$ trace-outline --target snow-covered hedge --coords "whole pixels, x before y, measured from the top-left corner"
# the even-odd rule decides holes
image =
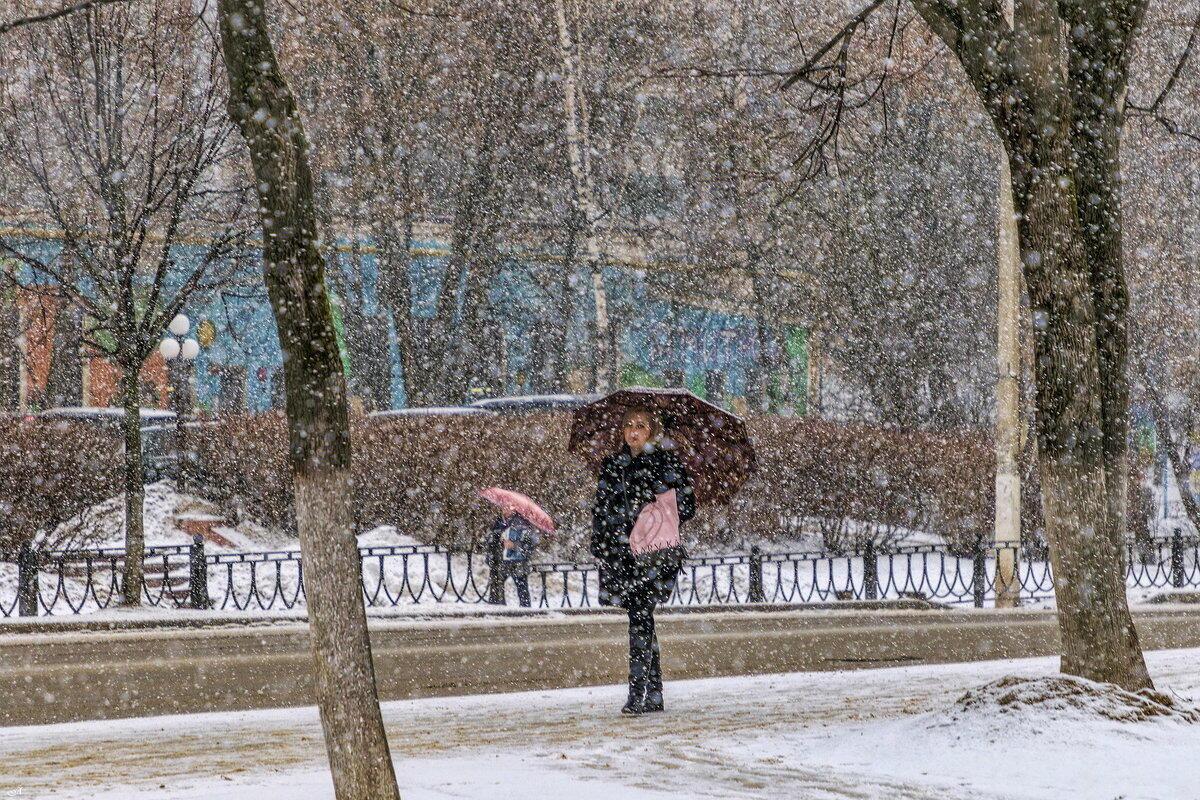
[[[58,527],[69,520],[79,520],[84,511],[121,492],[121,442],[116,432],[102,430],[95,426],[56,421],[10,419],[0,422],[0,556],[11,558],[22,542],[39,539],[40,546],[52,549],[87,543],[78,539],[88,533],[86,523]],[[49,531],[55,531],[52,539],[42,540]]]

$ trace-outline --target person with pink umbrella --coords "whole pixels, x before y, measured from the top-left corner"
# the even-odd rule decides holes
[[[487,539],[488,566],[493,573],[489,582],[489,602],[503,603],[503,587],[508,578],[512,578],[520,606],[531,607],[531,599],[528,584],[528,576],[531,570],[532,558],[541,539],[540,530],[552,534],[555,528],[552,518],[531,499],[521,493],[496,487],[490,487],[479,492],[481,497],[499,507],[501,514],[490,528]]]

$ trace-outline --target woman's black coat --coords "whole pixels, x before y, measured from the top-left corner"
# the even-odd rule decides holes
[[[648,449],[634,457],[626,444],[621,451],[605,459],[601,466],[593,511],[592,535],[590,549],[600,564],[600,604],[626,607],[666,602],[673,590],[683,556],[682,549],[673,549],[638,559],[633,556],[629,543],[629,537],[640,511],[659,494],[675,488],[681,522],[691,519],[696,511],[690,475],[674,452],[662,448]]]

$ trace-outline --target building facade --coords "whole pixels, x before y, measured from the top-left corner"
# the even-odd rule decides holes
[[[628,255],[608,260],[603,276],[620,360],[620,380],[624,385],[685,385],[696,393],[740,411],[764,405],[758,398],[770,390],[776,411],[803,414],[809,409],[815,385],[807,328],[790,322],[774,324],[766,336],[733,285],[694,292],[669,276],[672,265]],[[202,347],[192,367],[197,408],[208,414],[255,412],[282,405],[282,362],[272,312],[261,282],[241,281],[237,287],[196,298],[184,310]],[[538,284],[548,270],[563,269],[551,255],[515,252],[505,258],[490,294],[490,310],[499,330],[491,393],[522,394],[546,389],[537,372],[550,327],[558,325]],[[62,326],[72,324],[63,302],[47,287],[42,291],[19,291],[20,406],[33,409],[65,403],[55,395],[51,374]],[[345,349],[344,323],[350,309],[381,316],[374,249],[365,245],[340,247],[330,266],[331,297]],[[443,231],[429,225],[411,263],[412,313],[417,318],[432,316],[448,254]],[[593,309],[587,276],[581,273],[569,282],[577,287],[567,337],[572,366],[560,391],[587,391],[591,377],[588,368]],[[82,347],[78,404],[115,405],[117,372],[107,360]],[[170,404],[171,382],[160,355],[150,357],[141,376],[144,403],[165,407]],[[378,335],[387,336],[391,407],[402,408],[409,403],[391,322]],[[30,247],[55,248],[52,238],[30,234]],[[770,346],[770,374],[762,374],[760,347]],[[349,373],[354,369],[348,357],[343,359]]]

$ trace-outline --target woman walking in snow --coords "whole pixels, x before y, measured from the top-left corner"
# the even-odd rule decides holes
[[[685,554],[679,542],[679,523],[692,518],[696,510],[691,477],[663,434],[661,419],[653,411],[638,409],[626,411],[621,421],[621,449],[602,460],[594,504],[590,550],[600,563],[600,605],[616,605],[627,610],[629,621],[629,695],[621,713],[635,715],[664,710],[659,646],[655,630],[654,608],[670,598]]]

